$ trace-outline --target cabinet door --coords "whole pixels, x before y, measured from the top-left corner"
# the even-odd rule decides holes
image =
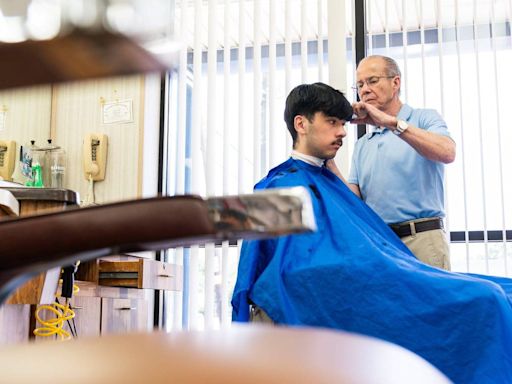
[[[103,298],[102,299],[101,334],[116,333],[120,333],[134,331],[148,330],[148,305],[147,301],[140,299]]]
[[[71,308],[75,314],[75,318],[64,324],[63,329],[73,334],[70,329],[70,325],[72,326],[77,338],[92,336],[100,336],[101,297],[73,296],[71,303]],[[56,318],[52,312],[46,311],[41,311],[40,316],[44,319]],[[55,340],[58,336],[43,337],[37,336],[36,341],[47,340]],[[35,325],[37,327],[42,327],[37,321]],[[61,298],[59,302],[64,303],[64,299]]]
[[[95,297],[75,296],[72,300],[72,308],[75,313],[75,318],[76,338],[92,336],[100,336],[101,297]],[[65,329],[69,331],[67,324]]]
[[[29,333],[30,305],[24,304],[4,304],[0,309],[0,345],[14,344],[28,341]]]

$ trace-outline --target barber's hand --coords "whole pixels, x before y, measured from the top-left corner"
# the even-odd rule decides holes
[[[336,164],[334,160],[335,159],[329,159],[325,161],[325,167],[335,174],[337,176],[343,181],[345,182],[345,180],[339,169]]]
[[[351,124],[369,124],[375,126],[386,127],[392,129],[396,128],[397,121],[396,117],[388,114],[380,110],[376,107],[370,104],[362,102],[357,102],[352,104],[353,109],[355,116],[357,117],[351,120]]]
[[[334,160],[335,159],[329,159],[325,161],[325,165],[327,169],[331,170],[332,172],[336,173],[337,170],[339,173],[339,170]]]

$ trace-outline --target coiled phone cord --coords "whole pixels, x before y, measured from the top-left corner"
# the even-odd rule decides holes
[[[46,337],[59,336],[61,341],[72,339],[71,333],[64,329],[65,322],[71,320],[75,317],[75,313],[71,308],[69,299],[66,299],[64,306],[57,301],[51,304],[38,306],[35,313],[35,318],[41,325],[41,327],[35,329],[33,332],[35,336]],[[53,313],[55,317],[46,320],[41,317],[42,311],[47,311]]]
[[[51,304],[38,306],[35,312],[35,318],[42,326],[33,330],[34,336],[46,337],[59,336],[62,341],[71,339],[74,335],[76,338],[76,330],[74,326],[74,320],[75,314],[71,306],[71,296],[79,292],[79,287],[74,282],[74,274],[78,266],[79,262],[74,265],[62,268],[63,278],[59,280],[62,294],[57,293],[55,302]],[[55,317],[48,319],[43,319],[41,315],[43,311],[51,312]],[[65,305],[60,304],[58,299],[63,295],[65,298]],[[64,325],[67,320],[71,333],[64,329]],[[70,321],[73,320],[73,327]]]

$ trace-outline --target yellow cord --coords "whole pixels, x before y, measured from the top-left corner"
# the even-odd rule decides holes
[[[74,318],[75,314],[70,305],[70,300],[66,299],[65,305],[55,302],[51,304],[38,306],[35,313],[36,320],[43,326],[35,329],[33,332],[35,336],[45,337],[49,337],[54,335],[59,336],[62,341],[72,339],[71,333],[63,328],[65,322]],[[53,313],[57,317],[46,320],[42,319],[40,315],[41,311],[48,311]],[[79,292],[79,288],[75,283],[73,286],[73,295]],[[60,298],[60,293],[55,296]],[[61,279],[58,283],[62,283]]]

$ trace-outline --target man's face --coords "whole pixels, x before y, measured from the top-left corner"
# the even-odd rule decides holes
[[[298,139],[296,149],[301,153],[323,159],[333,159],[338,150],[342,145],[342,141],[346,134],[344,126],[346,122],[336,117],[331,117],[327,116],[322,112],[317,111],[310,122],[305,116],[299,115],[295,117],[295,125],[298,135]]]
[[[361,61],[356,72],[356,84],[358,88],[358,93],[361,101],[371,104],[381,110],[385,110],[398,93],[400,85],[400,78],[397,76],[389,77],[386,72],[386,68],[385,61],[380,58],[369,58]]]

